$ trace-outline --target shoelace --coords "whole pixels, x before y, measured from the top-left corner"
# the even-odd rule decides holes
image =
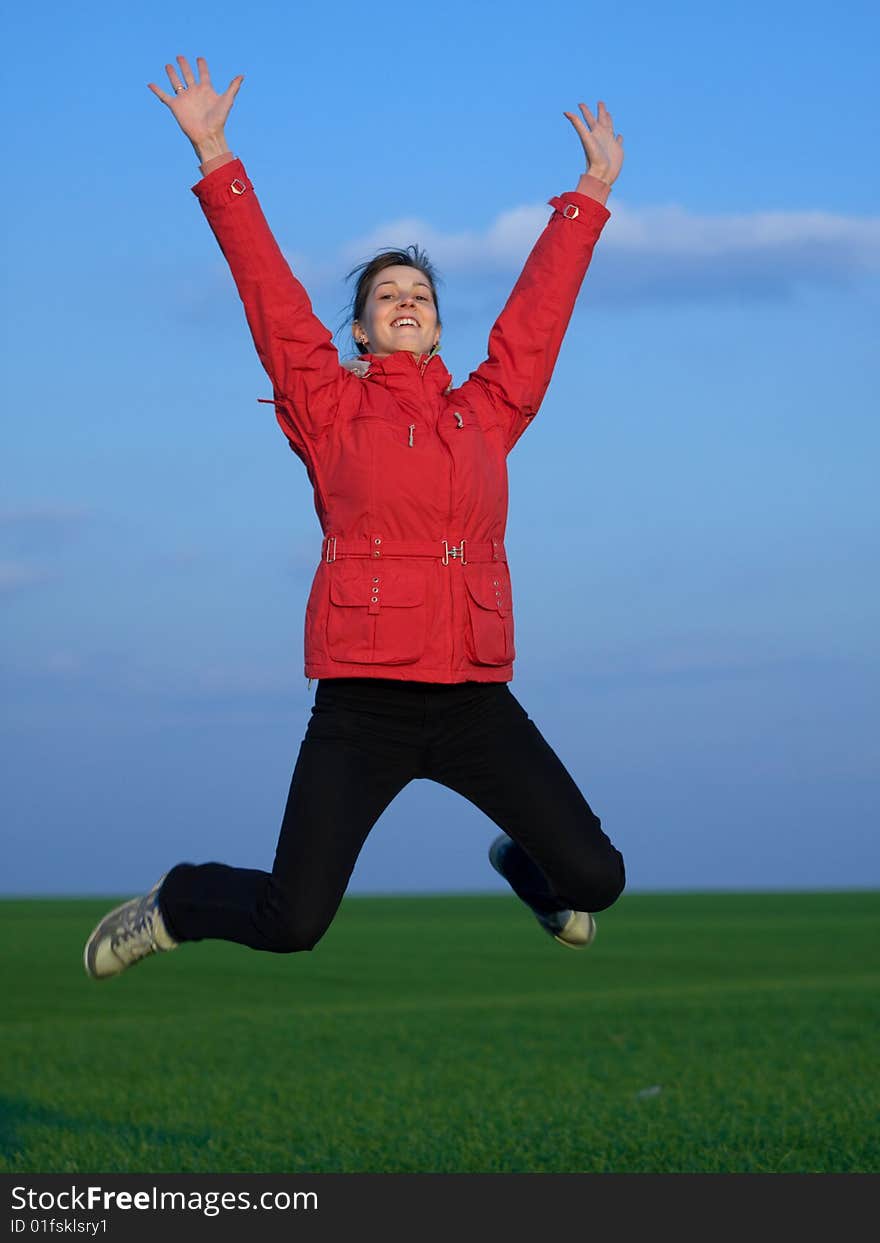
[[[141,949],[140,957],[151,951],[158,951],[159,947],[155,939],[154,927],[155,899],[147,898],[140,901],[136,907],[127,915],[124,927],[111,941],[113,951],[121,950],[130,954],[134,948]],[[140,945],[132,946],[129,942],[141,940],[146,935],[150,947]]]

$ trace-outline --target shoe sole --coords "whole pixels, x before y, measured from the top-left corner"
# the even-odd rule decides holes
[[[568,948],[575,950],[583,950],[588,948],[594,942],[597,931],[597,927],[596,920],[589,914],[590,922],[590,934],[587,940],[583,942],[573,942],[563,939],[560,935],[552,933],[553,939]]]

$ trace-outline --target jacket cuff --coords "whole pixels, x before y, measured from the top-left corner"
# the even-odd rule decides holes
[[[567,219],[577,221],[589,227],[595,227],[596,223],[604,224],[611,216],[610,210],[596,199],[576,191],[568,191],[560,196],[555,197],[548,201],[553,208]]]
[[[211,171],[190,189],[205,207],[220,206],[245,193],[253,190],[253,185],[248,178],[241,160],[236,158]]]

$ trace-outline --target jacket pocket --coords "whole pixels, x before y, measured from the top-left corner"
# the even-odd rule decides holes
[[[465,645],[468,658],[474,663],[484,665],[506,665],[515,659],[514,626],[509,572],[504,562],[463,566],[467,593],[468,621],[465,636]]]
[[[364,564],[344,561],[335,563],[331,574],[326,637],[328,656],[338,662],[392,665],[415,663],[424,654],[427,618],[424,575],[418,570],[368,562]]]

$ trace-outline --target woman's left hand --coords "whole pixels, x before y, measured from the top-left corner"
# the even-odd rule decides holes
[[[598,103],[598,120],[582,102],[579,107],[584,119],[568,112],[563,113],[571,122],[581,140],[587,160],[587,172],[610,185],[617,179],[623,162],[623,136],[619,134],[615,136],[612,118],[601,99]]]

